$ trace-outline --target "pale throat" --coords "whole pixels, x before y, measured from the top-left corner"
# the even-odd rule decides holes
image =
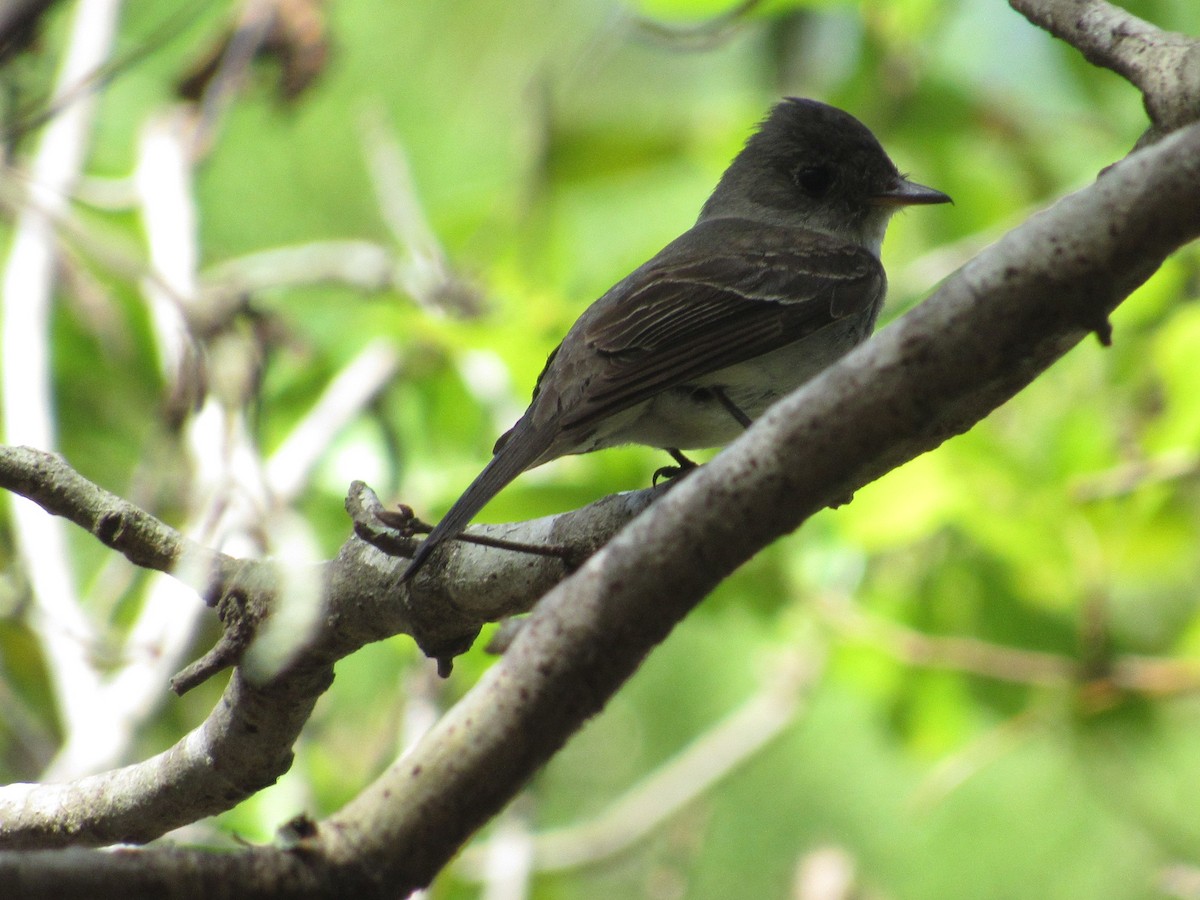
[[[872,208],[859,227],[846,229],[822,228],[817,224],[816,229],[836,237],[860,245],[872,253],[876,258],[880,258],[881,249],[888,224],[896,208],[880,206]]]
[[[876,258],[880,257],[882,244],[888,223],[895,210],[888,208],[875,208],[866,219],[860,237],[859,243],[870,251]]]

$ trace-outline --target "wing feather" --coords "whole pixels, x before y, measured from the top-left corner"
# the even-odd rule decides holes
[[[562,426],[572,431],[591,426],[599,419],[631,407],[663,391],[799,341],[842,318],[874,308],[881,302],[887,283],[880,263],[866,248],[819,233],[729,219],[699,224],[611,290],[580,322],[580,334],[567,336],[584,342],[604,364],[562,416]]]

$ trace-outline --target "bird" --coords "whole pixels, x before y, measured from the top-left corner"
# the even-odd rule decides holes
[[[692,227],[589,305],[549,356],[524,414],[496,443],[492,458],[418,547],[401,578],[409,581],[441,543],[459,536],[484,505],[519,474],[557,458],[632,443],[666,450],[685,467],[691,465],[681,451],[722,446],[735,438],[773,403],[802,384],[868,337],[885,298],[887,279],[879,255],[889,218],[902,207],[952,202],[948,195],[903,176],[871,131],[850,113],[815,100],[788,96],[775,105],[727,167]]]

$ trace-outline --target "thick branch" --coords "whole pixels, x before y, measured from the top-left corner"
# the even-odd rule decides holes
[[[1171,251],[1200,235],[1200,129],[1198,124],[1118,164],[1100,182],[1033,218],[958,272],[928,301],[774,408],[724,454],[683,481],[540,603],[505,656],[417,748],[321,829],[322,840],[332,857],[371,870],[396,892],[422,885],[631,674],[645,654],[716,584],[768,542],[794,529],[808,516],[971,425],[1002,404],[1091,331],[1105,331],[1108,312],[1150,275]]]
[[[139,764],[62,784],[19,784],[0,787],[0,846],[10,848],[145,842],[203,816],[227,810],[288,771],[292,746],[317,697],[328,687],[332,663],[370,642],[398,634],[410,634],[433,654],[474,638],[482,623],[524,611],[564,573],[559,561],[529,568],[523,555],[465,545],[451,558],[451,572],[479,564],[483,573],[498,578],[494,588],[485,577],[429,603],[406,604],[396,586],[404,563],[356,537],[346,542],[336,559],[307,573],[322,593],[321,629],[295,650],[288,667],[254,683],[239,671],[209,719],[169,750]],[[270,561],[238,561],[194,545],[150,515],[91,484],[55,455],[22,448],[0,448],[0,485],[37,500],[47,511],[65,515],[138,563],[169,571],[172,560],[202,559],[212,563],[223,592],[217,607],[227,629],[217,649],[183,677],[188,687],[239,661],[256,635],[260,622],[291,598],[279,590],[285,580]],[[522,532],[531,540],[566,542],[584,559],[663,492],[649,490],[605,498],[578,511],[514,526],[484,526],[472,531],[505,535]],[[100,527],[106,522],[120,522],[120,528]]]
[[[316,828],[295,853],[266,847],[234,857],[189,858],[188,879],[211,883],[218,873],[238,869],[239,896],[263,896],[283,882],[286,896],[397,896],[428,881],[469,835],[509,799],[527,779],[629,676],[647,652],[718,582],[765,544],[796,527],[810,514],[968,427],[998,407],[1091,331],[1105,331],[1107,314],[1176,248],[1200,235],[1200,128],[1197,124],[1119,163],[1099,182],[1025,223],[953,276],[929,300],[773,409],[723,455],[680,483],[540,603],[507,653],[419,745],[341,812]],[[98,889],[110,874],[126,871],[131,857],[96,854],[92,865],[57,873],[61,897]],[[23,857],[0,854],[0,880],[16,876]],[[133,856],[153,867],[171,850],[149,849]],[[159,888],[179,883],[163,874]]]

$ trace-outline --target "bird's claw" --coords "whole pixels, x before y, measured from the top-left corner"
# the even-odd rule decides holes
[[[652,477],[652,486],[657,486],[660,479],[671,480],[680,477],[697,468],[698,464],[687,457],[678,449],[668,448],[667,451],[678,465],[661,467],[655,471]]]

